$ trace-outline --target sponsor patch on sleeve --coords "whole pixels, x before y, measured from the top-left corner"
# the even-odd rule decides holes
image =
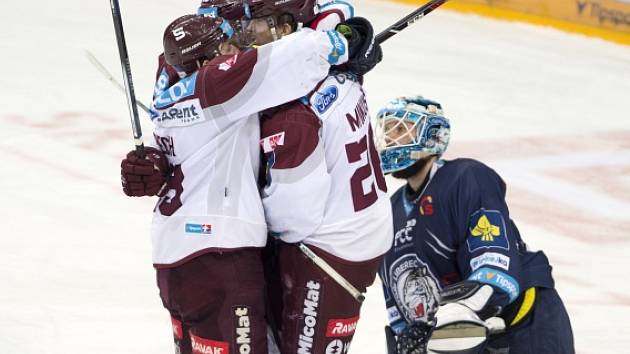
[[[477,250],[485,248],[499,248],[509,250],[509,245],[506,234],[506,228],[503,216],[499,211],[493,210],[488,210],[481,208],[470,216],[469,227],[467,242],[468,248],[471,253]]]
[[[509,271],[510,259],[508,256],[501,254],[493,252],[485,252],[479,256],[471,259],[470,264],[472,272],[485,265],[492,266],[504,269]]]
[[[507,293],[510,299],[510,302],[512,302],[518,297],[520,290],[518,282],[514,278],[507,274],[503,272],[489,268],[484,267],[479,269],[468,277],[469,280],[476,281],[496,286]]]

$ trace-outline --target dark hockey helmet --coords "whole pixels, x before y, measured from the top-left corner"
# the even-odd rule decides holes
[[[234,31],[228,22],[219,17],[215,18],[199,15],[186,15],[178,18],[168,25],[163,36],[164,53],[166,62],[180,72],[191,73],[198,69],[202,64],[205,59],[211,59],[219,55],[219,48],[222,42],[230,38],[234,35]]]
[[[245,4],[249,5],[249,9],[252,18],[259,18],[273,16],[291,15],[295,23],[308,23],[314,20],[319,12],[317,4],[317,0],[244,0]]]

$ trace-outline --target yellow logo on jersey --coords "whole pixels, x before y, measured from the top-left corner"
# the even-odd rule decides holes
[[[481,241],[491,242],[494,241],[494,237],[497,237],[501,235],[501,231],[500,226],[492,225],[486,215],[482,215],[479,219],[477,224],[471,232],[472,236],[477,237],[481,237]]]

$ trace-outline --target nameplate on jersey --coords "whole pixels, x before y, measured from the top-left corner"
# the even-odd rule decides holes
[[[495,210],[487,210],[482,208],[471,215],[469,222],[469,230],[467,240],[468,249],[471,253],[481,249],[497,248],[502,249],[509,250],[509,244],[506,233],[506,227],[504,219],[501,213]]]
[[[184,127],[204,122],[205,118],[199,99],[192,100],[188,100],[176,104],[168,108],[155,111],[155,117],[153,121],[157,126],[170,128],[171,127]]]
[[[155,95],[153,105],[157,109],[162,109],[178,102],[183,98],[188,97],[194,95],[195,91],[197,72],[196,72],[182,79],[157,95]]]
[[[336,85],[330,85],[320,91],[316,91],[315,94],[311,100],[312,105],[316,109],[319,114],[325,113],[332,105],[336,101],[339,96],[339,91]]]

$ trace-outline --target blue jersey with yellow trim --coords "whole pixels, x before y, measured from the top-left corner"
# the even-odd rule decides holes
[[[496,290],[490,303],[504,307],[516,300],[522,292],[532,287],[542,287],[553,288],[554,284],[551,274],[551,267],[544,253],[528,251],[515,225],[510,218],[505,198],[506,185],[495,171],[478,161],[470,159],[457,159],[450,161],[441,160],[434,163],[429,179],[421,193],[414,193],[408,185],[402,187],[391,197],[395,237],[392,249],[388,253],[379,272],[383,285],[389,320],[395,332],[400,332],[408,322],[430,321],[437,308],[439,290],[446,286],[466,279],[491,284]]]

